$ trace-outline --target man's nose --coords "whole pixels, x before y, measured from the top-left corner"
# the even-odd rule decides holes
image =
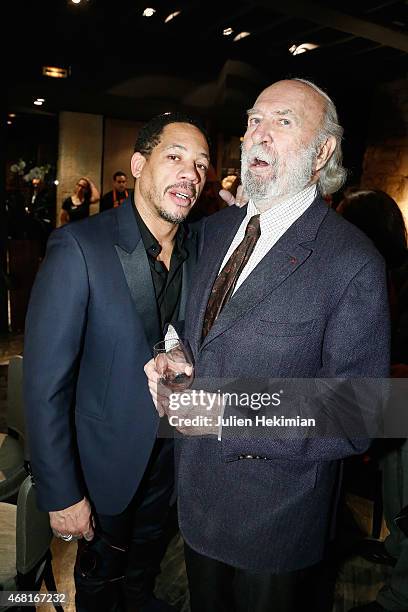
[[[195,162],[185,162],[179,171],[178,175],[180,179],[187,180],[195,184],[199,183],[202,180],[196,166]]]
[[[256,129],[252,132],[251,136],[254,144],[270,144],[273,142],[273,138],[267,122],[263,121],[257,125]]]

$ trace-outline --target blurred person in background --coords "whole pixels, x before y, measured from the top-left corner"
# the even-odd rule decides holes
[[[127,176],[125,172],[118,170],[113,175],[113,189],[105,194],[101,197],[99,211],[102,212],[119,206],[133,193],[133,189],[127,189]]]
[[[199,220],[204,217],[207,217],[227,206],[226,202],[222,198],[219,193],[221,189],[221,184],[212,165],[210,165],[207,176],[207,179],[201,195],[197,203],[189,216],[189,222],[194,222]]]
[[[385,192],[378,190],[359,190],[349,193],[340,203],[337,210],[346,219],[355,225],[369,237],[386,261],[391,315],[392,335],[391,348],[391,376],[398,378],[408,378],[408,265],[407,232],[402,213],[396,202]],[[380,465],[383,475],[383,501],[385,521],[390,533],[384,542],[385,554],[394,561],[394,566],[388,579],[377,595],[376,601],[352,608],[349,612],[406,612],[408,608],[408,537],[394,522],[394,518],[408,503],[408,440],[404,438],[398,439],[377,440],[374,453],[380,456]],[[395,412],[402,403],[390,400],[390,409]],[[406,408],[406,399],[402,407],[402,411]]]
[[[90,205],[98,201],[100,197],[99,192],[92,180],[87,177],[81,177],[76,184],[74,189],[72,195],[67,198],[63,201],[60,217],[60,224],[64,225],[70,222],[81,220],[89,216],[90,210]]]

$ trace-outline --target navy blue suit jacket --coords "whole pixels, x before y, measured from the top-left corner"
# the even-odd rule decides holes
[[[41,265],[31,296],[26,325],[24,355],[24,381],[27,424],[32,467],[37,485],[39,505],[47,511],[68,507],[88,494],[100,514],[118,514],[125,508],[135,492],[142,477],[156,437],[159,420],[149,392],[143,366],[152,357],[152,345],[162,338],[150,268],[130,199],[120,207],[56,230],[49,239],[46,256]],[[192,230],[185,244],[190,256],[184,264],[180,314],[182,319],[186,301],[186,288],[197,257],[197,235]]]
[[[370,241],[357,229],[327,207],[318,197],[308,210],[292,225],[246,279],[227,304],[203,342],[201,338],[204,316],[210,291],[229,246],[246,212],[232,207],[206,219],[201,229],[203,240],[198,266],[187,304],[185,333],[194,352],[196,379],[207,379],[210,386],[221,379],[343,379],[387,377],[389,373],[389,313],[384,262]],[[366,450],[370,440],[342,436],[289,439],[277,436],[247,437],[237,428],[221,439],[183,437],[178,446],[178,492],[180,528],[187,543],[198,552],[231,565],[256,571],[287,572],[314,564],[322,558],[334,517],[339,478],[339,459]],[[329,421],[341,423],[341,407],[329,403],[322,408]],[[277,414],[284,412],[284,401]],[[227,416],[235,409],[227,407]]]

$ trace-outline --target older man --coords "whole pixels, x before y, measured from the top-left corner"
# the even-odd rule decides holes
[[[182,223],[202,192],[209,163],[208,140],[196,120],[177,113],[168,113],[152,119],[139,133],[131,165],[135,180],[135,198],[105,213],[56,231],[50,238],[45,259],[40,269],[32,294],[27,320],[24,359],[25,399],[32,465],[40,508],[49,511],[53,532],[62,539],[85,538],[89,544],[80,544],[75,571],[76,589],[76,609],[80,612],[166,612],[174,608],[152,596],[164,546],[164,533],[173,486],[173,449],[171,440],[156,439],[159,420],[149,394],[143,369],[155,343],[162,338],[164,325],[183,316],[188,278],[192,273],[197,253],[197,236]]]
[[[300,79],[279,81],[264,90],[248,113],[248,123],[242,146],[242,183],[250,199],[247,207],[240,210],[233,207],[204,220],[201,260],[187,304],[185,333],[194,354],[196,380],[207,380],[207,389],[215,389],[219,379],[241,379],[240,390],[258,388],[270,379],[291,380],[285,388],[302,390],[299,380],[305,378],[322,390],[321,395],[297,397],[294,406],[306,415],[319,417],[320,433],[266,433],[266,427],[251,436],[251,409],[226,403],[221,432],[218,419],[198,428],[181,417],[199,412],[194,403],[173,413],[172,421],[185,434],[180,443],[178,466],[179,522],[186,544],[185,551],[193,612],[298,612],[312,605],[307,595],[315,565],[323,558],[334,518],[341,458],[366,450],[369,441],[347,401],[338,401],[330,391],[333,381],[387,376],[389,368],[389,330],[387,296],[383,261],[370,242],[329,208],[321,197],[337,190],[345,179],[340,144],[342,132],[332,100],[314,84]],[[151,363],[146,367],[153,395],[158,378]],[[288,406],[283,395],[281,406],[272,413],[280,417]]]

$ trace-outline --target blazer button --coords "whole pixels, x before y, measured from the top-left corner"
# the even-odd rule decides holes
[[[248,454],[243,458],[248,459],[253,459],[256,457],[252,456],[254,455]]]

